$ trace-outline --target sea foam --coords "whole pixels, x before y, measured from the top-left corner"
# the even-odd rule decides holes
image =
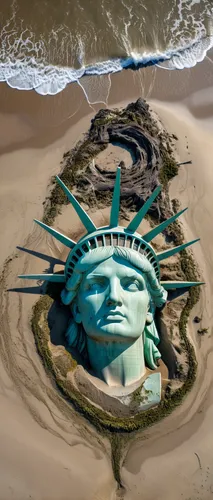
[[[12,60],[8,56],[2,63],[0,57],[0,82],[6,82],[10,87],[21,90],[33,90],[42,95],[54,95],[60,92],[69,84],[75,82],[79,82],[83,76],[104,75],[109,75],[123,70],[129,68],[136,70],[147,65],[157,65],[168,70],[190,68],[194,66],[199,62],[203,61],[208,51],[213,45],[213,36],[209,36],[196,40],[184,47],[173,48],[165,52],[157,51],[154,53],[140,53],[133,51],[125,58],[116,58],[87,65],[83,65],[78,69],[49,65],[34,58],[18,59]]]

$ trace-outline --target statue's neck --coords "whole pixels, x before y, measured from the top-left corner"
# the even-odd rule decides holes
[[[142,335],[133,343],[125,342],[101,342],[87,337],[87,346],[90,363],[94,371],[95,375],[102,379],[110,386],[127,386],[141,379],[145,373],[145,365],[143,349],[143,344]]]

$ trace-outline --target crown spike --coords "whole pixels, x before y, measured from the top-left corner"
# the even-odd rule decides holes
[[[121,169],[119,166],[117,169],[116,177],[113,194],[112,200],[112,204],[110,216],[110,226],[108,227],[115,227],[118,225],[119,219],[120,196],[120,183],[121,173]]]
[[[147,213],[150,207],[157,196],[160,192],[161,190],[161,186],[158,186],[153,192],[151,195],[138,212],[130,223],[127,228],[128,231],[135,232]]]
[[[194,286],[202,285],[206,283],[204,282],[193,282],[175,281],[161,281],[160,283],[164,288],[166,290],[181,288],[186,288]]]
[[[178,253],[184,249],[200,240],[200,238],[199,238],[197,239],[196,239],[178,246],[156,254],[159,262],[170,257],[175,254]]]
[[[160,233],[169,225],[173,222],[182,214],[188,209],[186,208],[185,208],[170,218],[163,222],[159,225],[154,228],[146,234],[143,237],[143,238],[146,242],[150,242],[152,240]]]
[[[63,283],[66,281],[65,274],[33,274],[29,275],[19,275],[18,277],[22,279],[37,280],[47,281],[52,282]]]
[[[40,221],[36,219],[34,219],[34,221],[48,232],[55,238],[69,248],[73,249],[72,248],[77,244],[75,242],[61,233],[47,225]]]
[[[69,190],[63,182],[58,176],[56,176],[56,180],[67,196],[70,202],[75,210],[88,233],[92,233],[93,232],[97,229],[95,225],[84,209],[81,206],[77,200],[74,196]]]

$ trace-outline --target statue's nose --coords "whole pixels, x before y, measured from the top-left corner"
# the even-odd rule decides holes
[[[122,305],[122,296],[120,284],[118,280],[114,279],[109,283],[109,285],[107,299],[106,298],[107,305]]]

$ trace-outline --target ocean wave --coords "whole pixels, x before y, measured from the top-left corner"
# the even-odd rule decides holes
[[[194,41],[189,46],[174,48],[164,52],[158,51],[154,53],[143,53],[131,52],[129,56],[125,58],[116,58],[88,65],[83,65],[78,69],[49,65],[42,62],[38,62],[35,57],[19,60],[11,61],[9,57],[3,62],[0,61],[0,82],[6,82],[10,87],[20,90],[33,90],[42,95],[54,95],[62,91],[68,84],[80,81],[83,76],[108,75],[130,68],[134,70],[150,65],[156,65],[168,70],[190,68],[194,66],[199,62],[203,61],[207,53],[213,46],[213,36],[208,36]]]

